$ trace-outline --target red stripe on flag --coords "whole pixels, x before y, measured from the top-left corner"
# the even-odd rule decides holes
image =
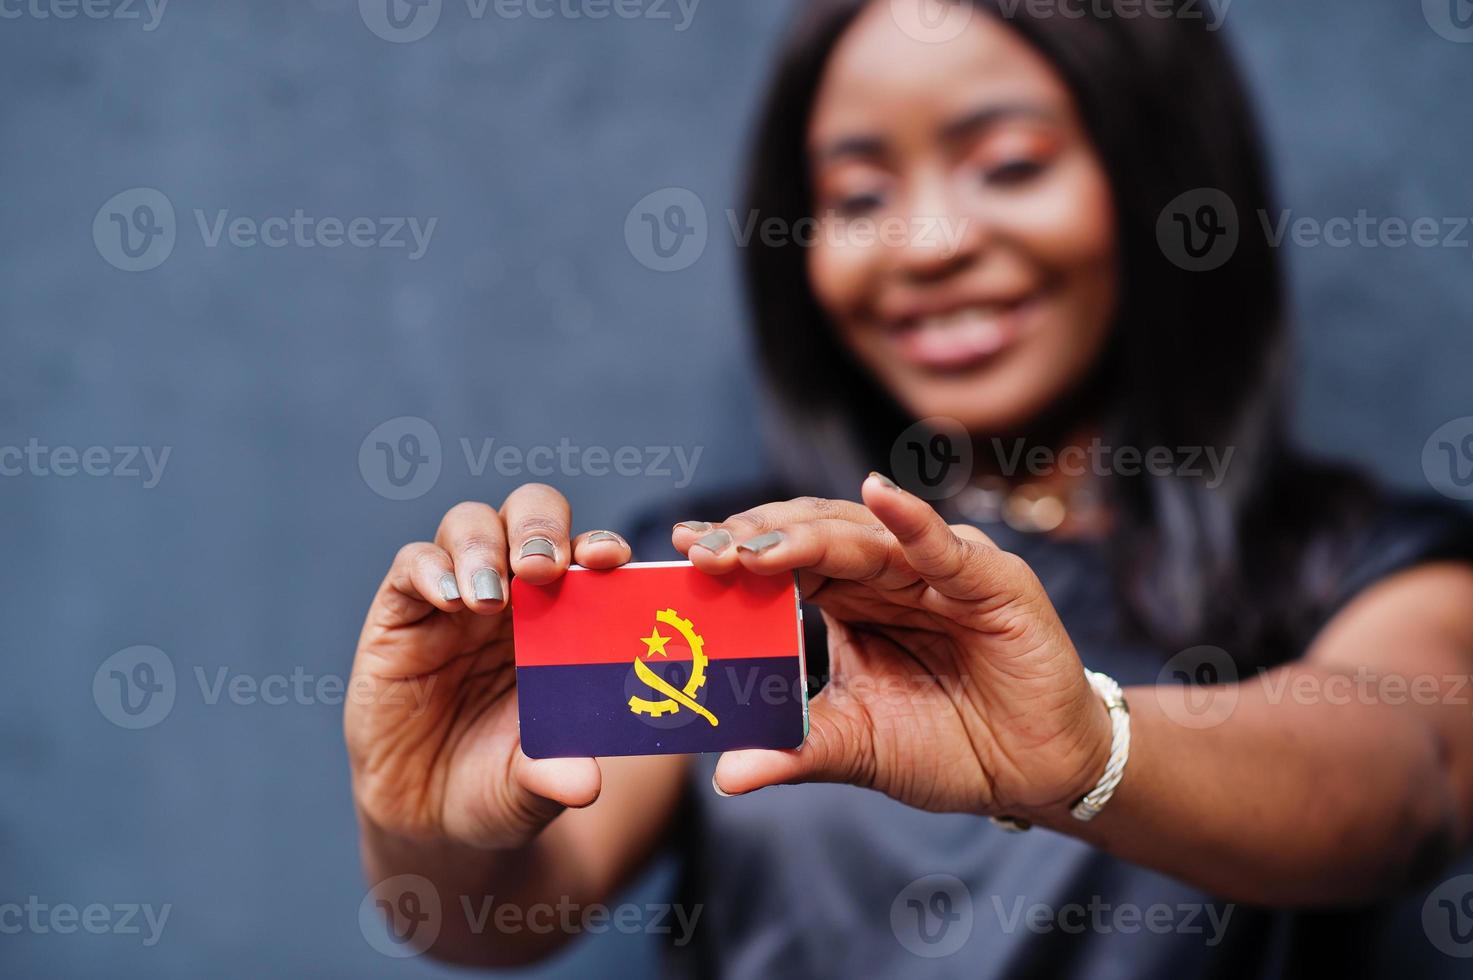
[[[521,667],[630,662],[637,656],[651,663],[691,659],[690,646],[684,635],[686,629],[701,640],[705,655],[712,660],[763,657],[798,657],[800,648],[796,585],[792,575],[760,576],[742,569],[723,576],[710,576],[687,564],[652,567],[630,567],[601,571],[574,569],[551,585],[530,585],[514,577],[511,588],[516,664]],[[658,615],[668,608],[682,623],[661,622]]]

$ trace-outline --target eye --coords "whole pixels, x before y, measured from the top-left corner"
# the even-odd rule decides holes
[[[834,201],[831,206],[834,212],[841,217],[856,217],[875,210],[883,205],[883,198],[879,193],[872,192],[843,196]]]
[[[1010,187],[1026,183],[1041,174],[1046,166],[1037,160],[1018,159],[987,168],[984,174],[984,181],[991,186]]]

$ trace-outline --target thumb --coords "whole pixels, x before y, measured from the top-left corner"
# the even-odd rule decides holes
[[[803,744],[794,750],[751,749],[728,751],[721,756],[713,776],[713,788],[721,795],[737,795],[775,784],[814,782],[849,783],[864,786],[873,786],[875,768],[872,735],[864,719],[852,713],[852,707],[835,703],[824,690],[810,702],[810,730]]]
[[[550,820],[566,807],[581,808],[592,804],[601,793],[602,771],[594,758],[557,758],[531,759],[518,747],[512,765],[514,786],[529,797],[523,802],[532,813]]]

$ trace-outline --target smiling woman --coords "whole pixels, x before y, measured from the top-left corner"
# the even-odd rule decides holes
[[[601,570],[630,561],[630,544],[610,531],[573,533],[569,503],[551,486],[523,485],[499,508],[464,503],[447,513],[434,540],[403,549],[368,613],[354,670],[385,697],[347,708],[346,726],[368,866],[376,880],[425,875],[444,893],[602,901],[668,840],[682,862],[681,901],[708,911],[670,966],[691,976],[1235,976],[1362,975],[1382,957],[1396,893],[1441,869],[1473,839],[1473,721],[1454,701],[1473,664],[1473,522],[1460,512],[1386,497],[1357,475],[1305,460],[1285,438],[1279,370],[1284,333],[1280,275],[1268,242],[1247,234],[1212,268],[1159,235],[1174,201],[1194,200],[1188,231],[1225,227],[1211,199],[1256,214],[1270,202],[1245,96],[1218,36],[1175,4],[1135,17],[976,0],[812,0],[795,27],[758,129],[747,214],[815,234],[756,238],[744,255],[759,348],[783,416],[785,487],[732,492],[648,522],[636,545],[672,544],[700,573],[796,576],[810,613],[809,659],[826,685],[810,705],[811,733],[797,750],[735,749],[716,760],[529,758],[518,741],[507,579],[559,584],[572,563]],[[431,951],[450,960],[502,964],[539,958],[567,937],[529,936],[492,943],[448,920]],[[1331,696],[1346,675],[1419,679],[1430,698]],[[415,717],[388,707],[392,693],[423,676],[439,677],[435,703]],[[881,475],[911,448],[926,466],[972,465],[949,483],[921,468]]]

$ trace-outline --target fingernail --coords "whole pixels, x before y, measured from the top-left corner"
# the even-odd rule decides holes
[[[589,542],[606,541],[622,542],[622,538],[618,535],[612,532],[604,530],[597,530],[589,533],[586,540]]]
[[[460,594],[457,581],[455,577],[452,573],[446,573],[441,576],[438,584],[443,598],[446,602],[460,598]]]
[[[544,537],[534,537],[527,540],[520,549],[520,557],[524,559],[534,556],[540,556],[556,561],[556,548],[552,541]]]
[[[732,542],[732,536],[725,529],[717,529],[701,537],[695,544],[717,554],[725,550]]]
[[[888,477],[876,471],[871,471],[870,476],[879,480],[882,485],[891,490],[899,491],[902,489],[898,484]]]
[[[784,534],[778,530],[760,535],[738,545],[738,549],[754,554],[759,554],[775,546],[784,540]]]
[[[735,795],[725,791],[718,785],[714,772],[713,774],[711,782],[714,792],[718,795],[725,798],[730,798]]]
[[[473,585],[475,597],[478,601],[501,601],[504,595],[500,577],[494,570],[484,569],[475,573],[473,577]]]
[[[703,534],[710,531],[712,527],[710,523],[702,521],[684,521],[676,524],[675,526],[685,528],[694,532]]]

